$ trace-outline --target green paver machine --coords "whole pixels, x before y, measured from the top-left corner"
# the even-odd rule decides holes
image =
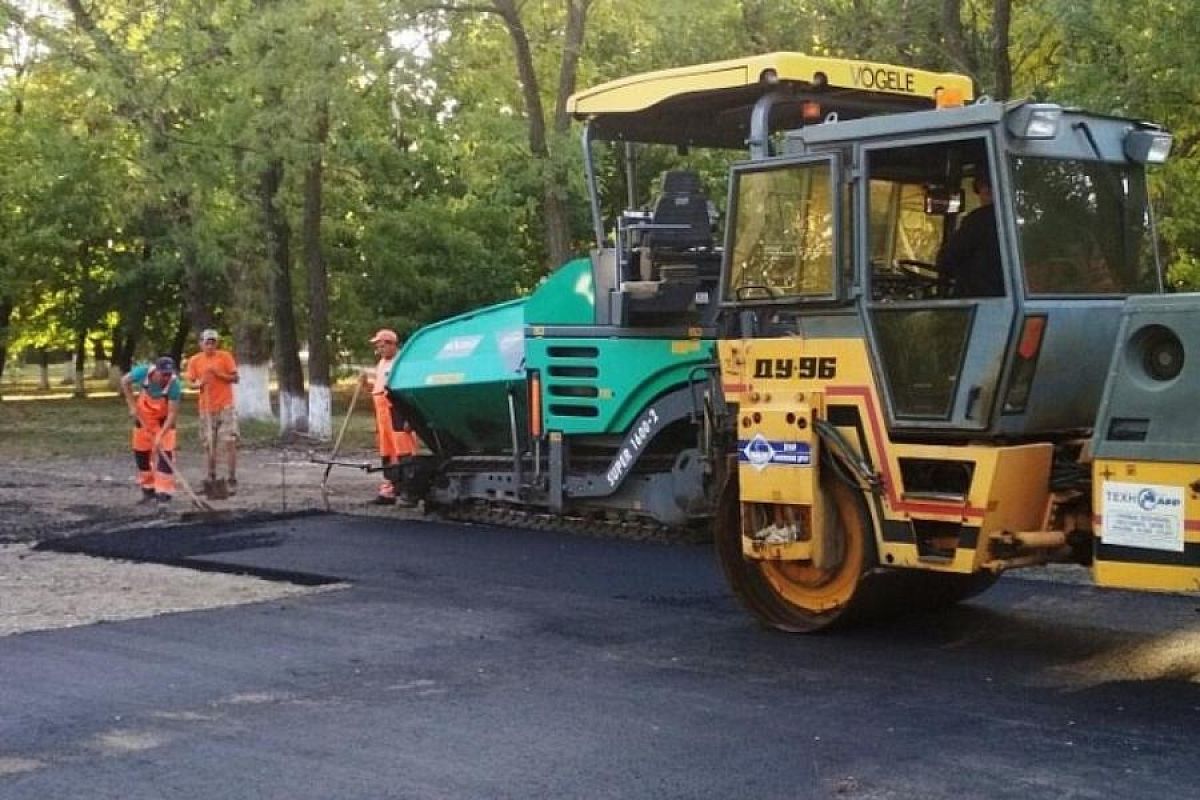
[[[768,149],[769,142],[751,140],[751,132],[769,135],[811,122],[934,108],[940,97],[970,98],[967,78],[855,61],[779,53],[635,75],[573,95],[569,110],[581,123],[595,239],[590,255],[562,265],[528,296],[425,326],[406,342],[388,382],[393,404],[418,433],[429,451],[405,464],[402,477],[410,493],[433,506],[477,517],[507,520],[514,511],[544,513],[639,528],[682,528],[707,522],[713,514],[730,431],[719,386],[715,346],[722,251],[716,209],[698,172],[675,168],[663,174],[657,196],[641,206],[630,188],[627,209],[608,225],[604,219],[595,159],[598,143],[624,145],[628,165],[637,146],[674,146],[682,159],[694,149],[725,151],[731,161]]]

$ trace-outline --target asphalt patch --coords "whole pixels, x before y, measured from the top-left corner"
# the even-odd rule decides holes
[[[288,540],[288,533],[277,529],[262,530],[262,523],[317,515],[325,512],[308,510],[282,514],[257,514],[241,516],[237,522],[203,522],[151,528],[133,527],[46,540],[34,545],[34,550],[76,554],[185,568],[203,572],[245,575],[304,586],[318,586],[347,582],[344,577],[267,567],[225,563],[207,558],[216,555],[276,547]]]

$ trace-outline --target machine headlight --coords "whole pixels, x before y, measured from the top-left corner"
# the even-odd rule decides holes
[[[1182,371],[1185,360],[1185,350],[1182,342],[1175,332],[1163,325],[1153,324],[1139,329],[1130,339],[1128,345],[1128,355],[1136,371],[1156,382],[1166,382],[1174,380]]]
[[[1007,120],[1008,131],[1015,137],[1025,139],[1052,139],[1057,136],[1063,112],[1062,106],[1054,104],[1029,103],[1021,106],[1009,113]]]
[[[1131,131],[1125,138],[1124,143],[1125,156],[1132,161],[1139,163],[1161,164],[1165,162],[1169,154],[1172,145],[1173,137],[1165,131],[1140,129]]]

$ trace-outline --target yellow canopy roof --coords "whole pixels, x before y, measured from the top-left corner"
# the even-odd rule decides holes
[[[778,88],[796,100],[778,104],[772,114],[772,129],[797,127],[804,122],[804,101],[814,102],[821,118],[834,111],[842,118],[934,108],[940,92],[950,92],[965,101],[973,99],[972,81],[965,76],[857,60],[813,57],[791,52],[776,53],[657,71],[619,79],[576,93],[568,101],[568,111],[578,119],[590,121],[596,138],[718,146],[741,147],[748,132],[751,108],[761,95]]]

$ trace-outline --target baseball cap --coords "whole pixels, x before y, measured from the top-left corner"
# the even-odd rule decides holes
[[[369,341],[370,343],[375,344],[385,342],[398,343],[398,337],[394,330],[388,329],[379,329]]]
[[[154,365],[154,369],[158,372],[170,374],[174,374],[176,369],[174,360],[168,356],[164,356],[157,359]]]
[[[218,332],[214,329],[205,329],[200,336],[200,341],[202,342],[208,340],[218,340],[219,338]]]

